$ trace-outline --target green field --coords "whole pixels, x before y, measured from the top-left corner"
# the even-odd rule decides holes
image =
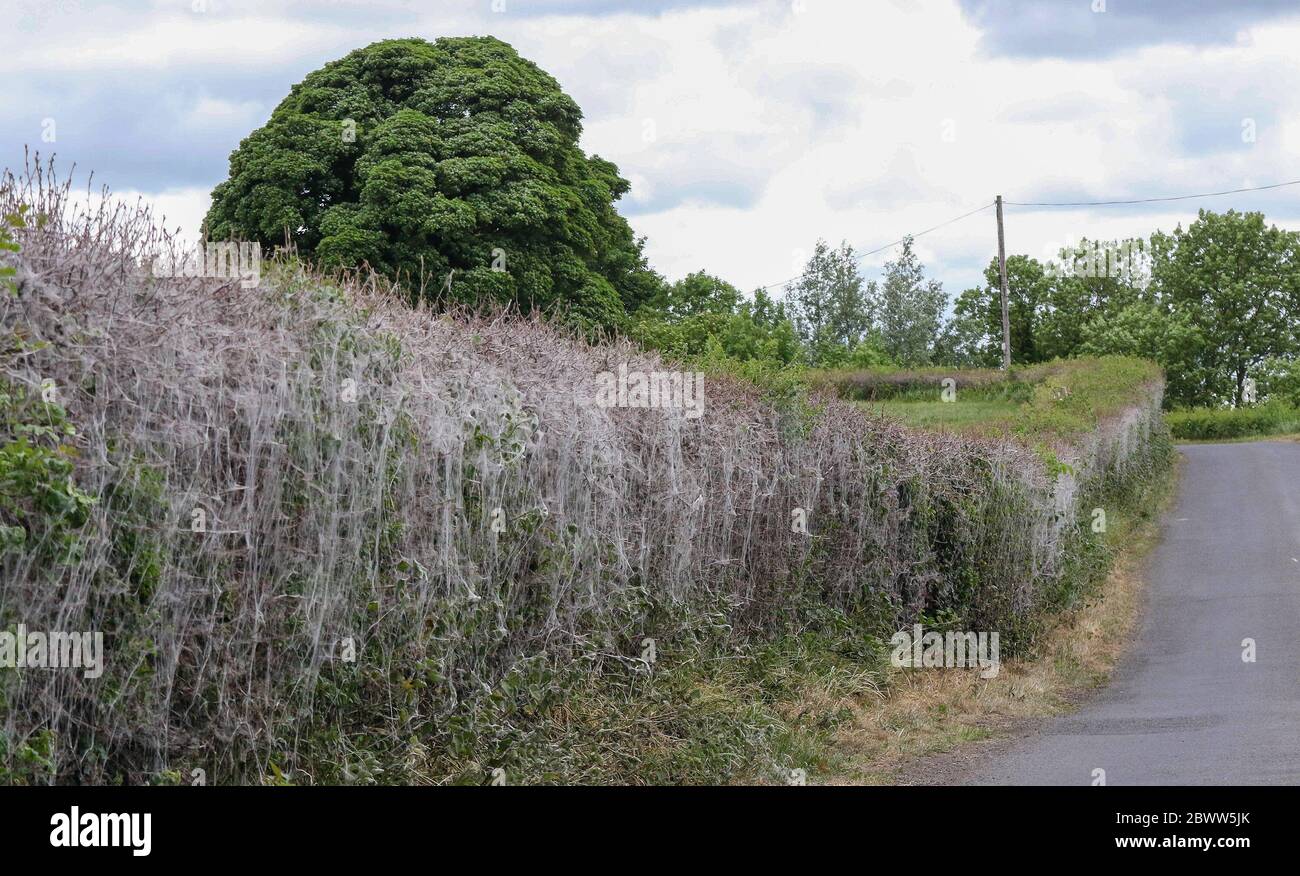
[[[1099,422],[1131,403],[1139,387],[1158,384],[1162,376],[1157,365],[1121,356],[1056,361],[1012,369],[1009,374],[986,369],[875,369],[822,371],[811,374],[809,382],[861,407],[896,419],[913,428],[988,437],[1010,436],[1035,446],[1073,440],[1096,427]],[[955,395],[953,402],[942,401],[946,389]]]
[[[936,401],[918,401],[891,399],[873,402],[857,402],[860,406],[901,420],[908,426],[930,430],[959,432],[968,431],[1000,431],[1013,425],[1022,403],[1000,399],[977,399],[950,402]]]

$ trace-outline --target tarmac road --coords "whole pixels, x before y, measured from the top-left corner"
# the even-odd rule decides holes
[[[995,755],[967,780],[971,784],[1093,785],[1095,769],[1104,769],[1106,785],[1164,784],[1191,785],[1300,783],[1300,442],[1262,442],[1180,447],[1186,458],[1178,500],[1163,522],[1161,541],[1150,557],[1147,572],[1148,604],[1136,638],[1109,685],[1075,713],[1048,721],[1040,732]],[[1245,638],[1255,642],[1255,662],[1243,661]]]

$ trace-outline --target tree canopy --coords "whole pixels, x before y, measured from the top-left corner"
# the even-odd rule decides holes
[[[795,327],[806,348],[808,360],[813,364],[828,366],[843,364],[851,353],[868,340],[873,328],[877,291],[874,284],[864,284],[853,249],[846,241],[833,250],[824,240],[818,240],[813,253],[799,277],[788,286],[786,293]]]
[[[1262,213],[1200,211],[1189,227],[1153,234],[1150,240],[1088,241],[1060,251],[1058,263],[1045,265],[1023,255],[1007,259],[1013,358],[1021,364],[1061,357],[1113,354],[1146,357],[1164,366],[1168,379],[1166,399],[1175,406],[1243,404],[1246,378],[1257,374],[1263,379],[1296,357],[1300,344],[1300,233],[1267,225]],[[996,259],[986,268],[986,286],[966,290],[957,302],[953,326],[961,335],[959,344],[976,364],[994,364],[1001,337],[998,272]]]
[[[905,367],[928,365],[933,362],[943,324],[943,316],[947,303],[947,297],[938,281],[925,279],[924,268],[915,252],[913,240],[909,235],[903,242],[897,258],[886,263],[883,281],[880,286],[879,301],[880,327],[883,351],[895,362]]]
[[[1263,214],[1231,211],[1219,215],[1202,209],[1197,220],[1185,230],[1180,227],[1171,235],[1157,233],[1152,239],[1156,255],[1154,275],[1170,311],[1181,314],[1205,341],[1197,348],[1194,363],[1206,376],[1202,402],[1226,396],[1241,405],[1246,377],[1268,358],[1295,354],[1300,340],[1300,235],[1265,224]]]
[[[752,299],[747,299],[731,284],[701,270],[672,283],[667,283],[635,313],[630,330],[631,336],[645,345],[671,355],[692,357],[710,354],[740,361],[761,360],[780,365],[793,363],[800,354],[799,339],[782,303],[775,301],[762,289],[756,290]]]
[[[641,244],[613,205],[630,188],[613,164],[578,148],[582,113],[553,78],[497,38],[390,39],[362,48],[307,75],[275,109],[266,125],[250,134],[231,155],[229,178],[216,188],[204,228],[209,239],[251,239],[270,247],[290,240],[300,253],[328,266],[371,266],[431,295],[472,303],[484,300],[517,301],[524,310],[560,305],[582,325],[613,326],[655,292],[661,281],[645,264]]]

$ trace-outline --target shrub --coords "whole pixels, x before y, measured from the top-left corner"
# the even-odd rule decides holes
[[[1235,408],[1197,408],[1172,411],[1165,415],[1173,438],[1185,440],[1227,440],[1248,437],[1300,433],[1300,408],[1285,401],[1272,401],[1265,404]]]
[[[1279,401],[1300,408],[1300,359],[1271,358],[1266,360],[1261,364],[1257,390],[1264,401]]]

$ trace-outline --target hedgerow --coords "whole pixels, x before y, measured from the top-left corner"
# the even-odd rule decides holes
[[[1177,410],[1166,413],[1166,421],[1174,438],[1184,440],[1228,440],[1248,437],[1300,433],[1300,408],[1281,399],[1263,404],[1239,407],[1199,408]]]
[[[622,340],[593,344],[535,318],[413,309],[377,276],[319,274],[289,258],[265,263],[261,283],[154,276],[149,264],[174,244],[145,215],[119,206],[78,213],[45,176],[5,179],[0,210],[32,205],[15,232],[15,291],[0,298],[0,454],[36,476],[2,481],[6,536],[0,560],[0,627],[103,632],[104,674],[1,669],[0,779],[24,782],[176,782],[202,771],[209,782],[478,782],[499,774],[530,781],[663,781],[744,779],[756,759],[792,765],[826,729],[781,715],[778,700],[796,666],[852,693],[876,684],[881,635],[915,621],[1003,631],[1004,653],[1032,646],[1043,612],[1069,604],[1081,584],[1088,504],[1162,459],[1159,373],[1126,374],[1104,419],[1089,422],[1068,393],[1118,375],[1069,370],[1037,402],[1044,426],[1029,440],[926,434],[772,376],[763,387],[714,367],[706,380],[706,410],[607,408],[595,402],[595,375],[676,367]],[[744,692],[745,702],[708,697],[716,686]],[[53,387],[57,411],[40,393]]]

